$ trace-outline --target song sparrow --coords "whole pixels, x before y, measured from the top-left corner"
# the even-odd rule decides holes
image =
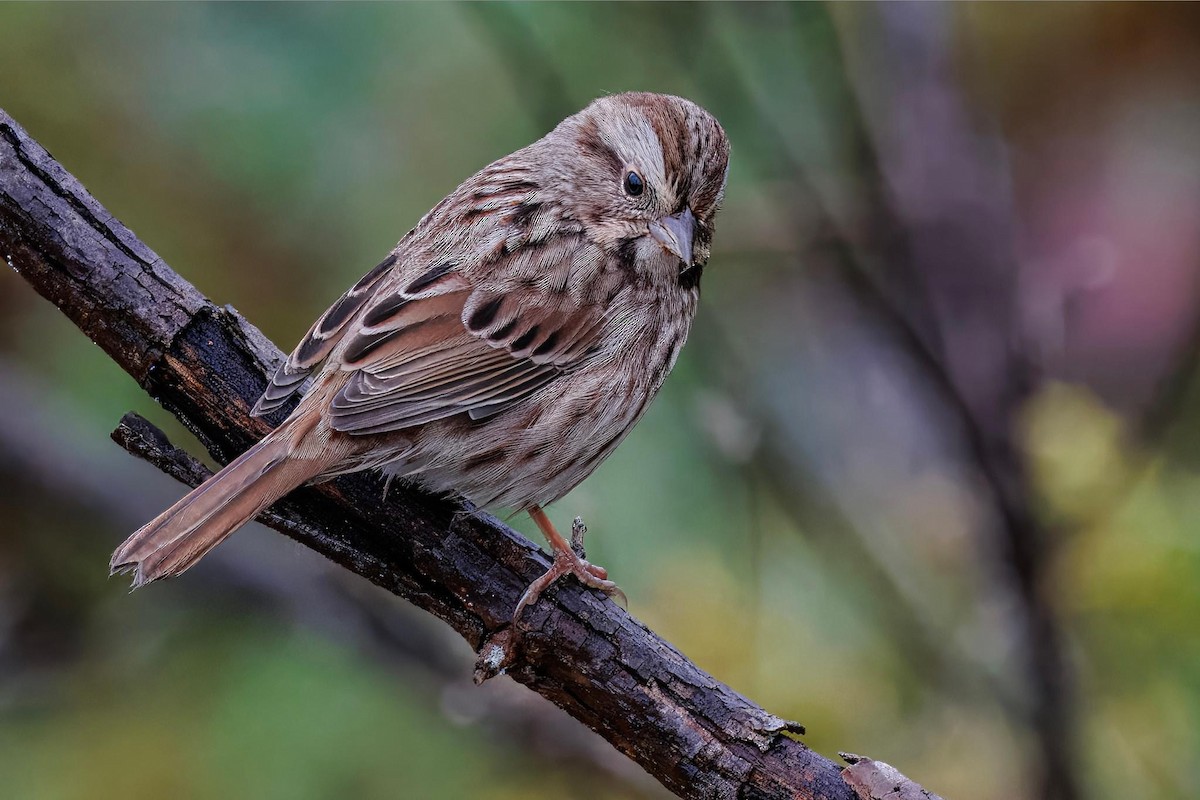
[[[513,616],[565,573],[610,593],[617,590],[603,569],[578,557],[541,510],[576,486],[608,456],[644,412],[672,367],[689,330],[726,180],[729,142],[712,115],[686,99],[649,93],[627,93],[598,99],[538,141],[482,169],[432,209],[389,255],[322,315],[276,374],[251,413],[258,415],[278,408],[299,391],[305,393],[296,409],[278,428],[123,543],[111,558],[113,571],[134,570],[134,587],[183,572],[223,539],[296,486],[374,467],[435,492],[456,492],[480,506],[527,510],[553,547],[555,565],[528,589]]]

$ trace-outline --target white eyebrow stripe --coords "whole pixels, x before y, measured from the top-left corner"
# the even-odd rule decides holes
[[[631,167],[638,169],[644,178],[654,187],[662,187],[666,186],[665,166],[662,145],[651,124],[642,113],[636,111],[618,116],[612,131],[604,131],[601,135],[604,142]]]

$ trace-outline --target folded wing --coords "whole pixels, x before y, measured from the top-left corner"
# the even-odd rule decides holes
[[[578,292],[568,291],[572,264],[566,261],[588,252],[586,243],[564,236],[534,248],[519,248],[497,260],[520,258],[516,271],[495,263],[488,269],[465,270],[450,262],[434,265],[415,279],[397,288],[388,281],[371,283],[366,277],[324,314],[274,378],[256,409],[259,414],[281,405],[325,359],[325,371],[352,373],[330,403],[330,421],[335,430],[356,434],[384,433],[462,414],[478,420],[506,410],[595,355],[604,318],[604,303],[581,304]]]

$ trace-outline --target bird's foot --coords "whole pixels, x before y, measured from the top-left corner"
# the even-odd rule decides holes
[[[540,508],[534,507],[529,513],[545,536],[551,547],[554,561],[550,569],[529,586],[518,603],[512,617],[514,625],[526,607],[536,601],[543,591],[566,575],[573,575],[584,585],[601,590],[610,596],[618,596],[625,605],[628,601],[626,595],[613,581],[609,580],[607,571],[604,567],[590,563],[584,556],[583,538],[587,528],[577,516],[572,527],[572,534],[570,544],[558,533]]]

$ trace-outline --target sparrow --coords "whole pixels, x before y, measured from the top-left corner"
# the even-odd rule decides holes
[[[133,571],[133,587],[182,573],[241,526],[296,487],[371,468],[435,493],[456,493],[480,507],[528,512],[550,544],[554,565],[526,590],[512,618],[565,574],[610,594],[620,592],[604,570],[576,554],[542,511],[589,476],[639,421],[671,370],[691,328],[727,177],[729,141],[715,117],[688,99],[634,91],[599,98],[540,139],[478,171],[427,213],[387,256],[324,312],[273,376],[251,413],[261,416],[302,395],[286,421],[192,492],[130,536],[111,557],[112,572]]]

